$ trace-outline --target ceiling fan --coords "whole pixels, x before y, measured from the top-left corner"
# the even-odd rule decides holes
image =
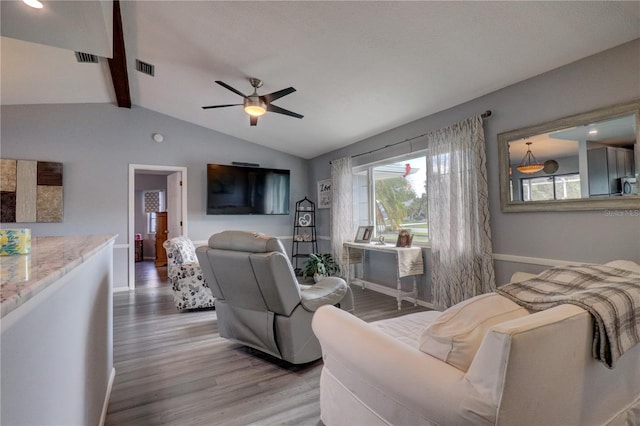
[[[304,116],[271,104],[272,102],[296,91],[293,87],[286,88],[266,95],[258,95],[257,91],[263,84],[262,80],[255,78],[250,78],[249,81],[254,90],[252,94],[248,96],[227,84],[221,81],[215,81],[220,85],[244,98],[243,104],[231,104],[204,106],[201,108],[206,109],[220,108],[243,105],[244,110],[250,117],[250,126],[256,126],[260,116],[264,115],[267,111],[286,115],[297,118],[302,119]]]

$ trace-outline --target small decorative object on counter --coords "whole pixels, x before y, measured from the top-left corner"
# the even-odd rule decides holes
[[[0,255],[6,256],[7,255],[16,255],[29,254],[31,251],[31,229],[2,229],[0,232]]]
[[[355,237],[354,242],[359,243],[369,243],[373,235],[373,226],[359,226]]]
[[[411,247],[412,244],[413,234],[410,233],[409,230],[401,229],[399,232],[396,244],[396,247],[400,247],[404,248]]]

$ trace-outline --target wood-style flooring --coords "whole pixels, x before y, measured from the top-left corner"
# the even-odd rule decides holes
[[[319,399],[319,377],[322,365],[322,360],[300,366],[295,366],[219,337],[215,310],[179,312],[175,309],[170,288],[165,279],[150,279],[143,285],[136,284],[136,291],[114,294],[114,360],[116,374],[108,409],[105,425],[181,425],[321,425]],[[398,312],[394,298],[368,290],[354,288],[355,314],[367,322],[425,310],[403,301],[403,309]]]
[[[135,285],[137,289],[160,287],[169,285],[167,276],[168,270],[167,266],[157,267],[156,268],[154,260],[146,260],[139,262],[135,262]]]

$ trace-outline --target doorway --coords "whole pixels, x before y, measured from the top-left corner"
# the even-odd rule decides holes
[[[166,180],[166,201],[163,205],[162,209],[166,217],[167,230],[166,237],[171,238],[182,235],[188,235],[187,228],[187,167],[129,164],[129,198],[128,221],[128,245],[129,249],[128,256],[128,286],[130,290],[136,289],[136,237],[137,231],[140,227],[140,216],[142,212],[142,202],[135,197],[141,198],[140,190],[136,190],[136,180],[139,184],[144,178],[154,177],[162,181]],[[154,263],[159,259],[154,255],[152,259]],[[157,253],[154,241],[153,252]],[[138,223],[135,222],[138,217]]]

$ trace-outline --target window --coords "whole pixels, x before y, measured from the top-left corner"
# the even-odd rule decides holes
[[[147,217],[147,232],[151,234],[156,232],[157,215],[155,214],[158,212],[164,211],[164,191],[160,190],[156,190],[152,191],[146,191],[142,194],[144,198],[143,209]]]
[[[399,229],[409,229],[414,236],[413,243],[428,243],[428,221],[426,187],[426,158],[424,154],[402,157],[354,168],[353,182],[354,188],[354,227],[370,225],[374,225],[374,238],[384,236],[387,243],[395,243]]]
[[[558,175],[541,177],[521,178],[522,194],[523,201],[561,200],[581,198],[580,177],[579,173],[574,174]]]
[[[149,212],[148,214],[147,212],[148,218],[147,217],[148,229],[148,233],[152,234],[156,232],[157,220],[157,216],[156,212]]]

